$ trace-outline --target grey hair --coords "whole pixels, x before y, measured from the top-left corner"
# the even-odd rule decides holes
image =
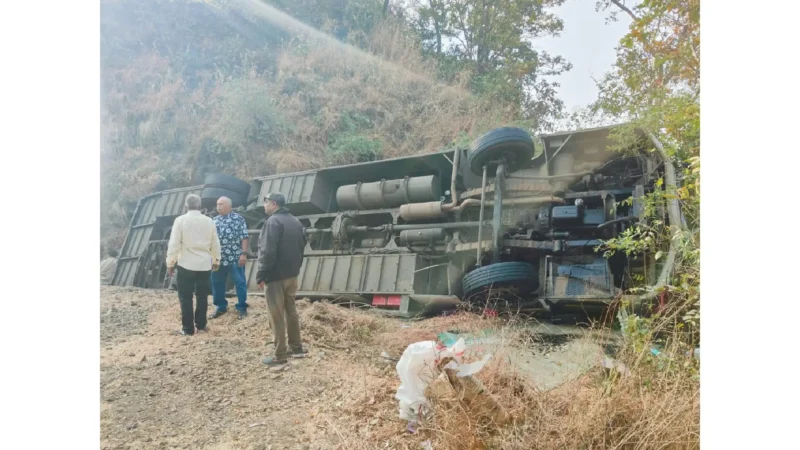
[[[224,199],[228,205],[232,206],[232,201],[229,197],[223,196],[221,196],[217,201],[222,200]]]
[[[201,200],[199,196],[194,194],[191,194],[186,197],[185,201],[185,205],[188,210],[201,210]]]

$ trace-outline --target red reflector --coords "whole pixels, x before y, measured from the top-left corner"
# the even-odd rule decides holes
[[[402,295],[373,295],[372,306],[394,306],[398,307],[401,305]]]

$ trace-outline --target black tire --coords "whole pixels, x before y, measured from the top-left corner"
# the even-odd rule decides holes
[[[211,208],[219,198],[224,196],[231,199],[232,207],[235,208],[246,204],[247,194],[239,193],[226,189],[214,187],[205,187],[201,193],[201,198],[202,204],[208,208]]]
[[[535,151],[533,139],[528,132],[519,128],[505,127],[492,130],[475,140],[472,144],[468,157],[468,163],[471,171],[477,175],[482,175],[484,166],[486,164],[489,176],[494,176],[497,166],[496,161],[502,158],[506,159],[508,173],[513,172],[532,159]]]
[[[462,279],[463,292],[468,296],[485,288],[492,287],[500,287],[512,285],[516,285],[525,290],[531,290],[535,289],[538,283],[538,274],[535,266],[531,264],[522,262],[502,262],[486,266],[480,267],[466,274]]]
[[[232,176],[221,174],[208,174],[205,179],[205,185],[210,188],[219,188],[228,190],[236,193],[243,194],[245,197],[249,195],[250,189],[250,184]]]

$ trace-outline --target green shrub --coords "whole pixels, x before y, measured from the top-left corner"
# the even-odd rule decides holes
[[[383,155],[383,145],[380,141],[358,134],[344,133],[335,136],[331,141],[326,151],[326,156],[331,163],[340,164],[346,164],[372,161],[381,159]]]

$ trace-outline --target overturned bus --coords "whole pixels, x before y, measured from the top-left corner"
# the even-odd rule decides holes
[[[236,211],[246,219],[252,236],[246,269],[250,292],[258,292],[255,280],[258,233],[265,219],[262,200],[270,192],[283,192],[289,209],[304,224],[308,241],[298,282],[298,297],[341,299],[364,303],[406,316],[437,311],[465,302],[482,302],[496,297],[521,309],[542,308],[547,310],[608,305],[625,289],[633,273],[644,271],[644,262],[618,254],[608,260],[595,250],[604,239],[612,238],[642,218],[641,196],[652,190],[661,170],[656,157],[642,150],[622,153],[611,150],[610,127],[540,136],[543,150],[535,156],[533,137],[520,128],[497,128],[474,141],[470,148],[262,177],[248,182],[224,175],[209,175],[202,185],[159,192],[140,199],[119,258],[113,285],[168,289],[175,281],[168,278],[165,263],[166,249],[173,220],[184,212],[184,198],[191,193],[201,196],[207,215],[215,215],[215,201],[221,196],[231,197]]]

